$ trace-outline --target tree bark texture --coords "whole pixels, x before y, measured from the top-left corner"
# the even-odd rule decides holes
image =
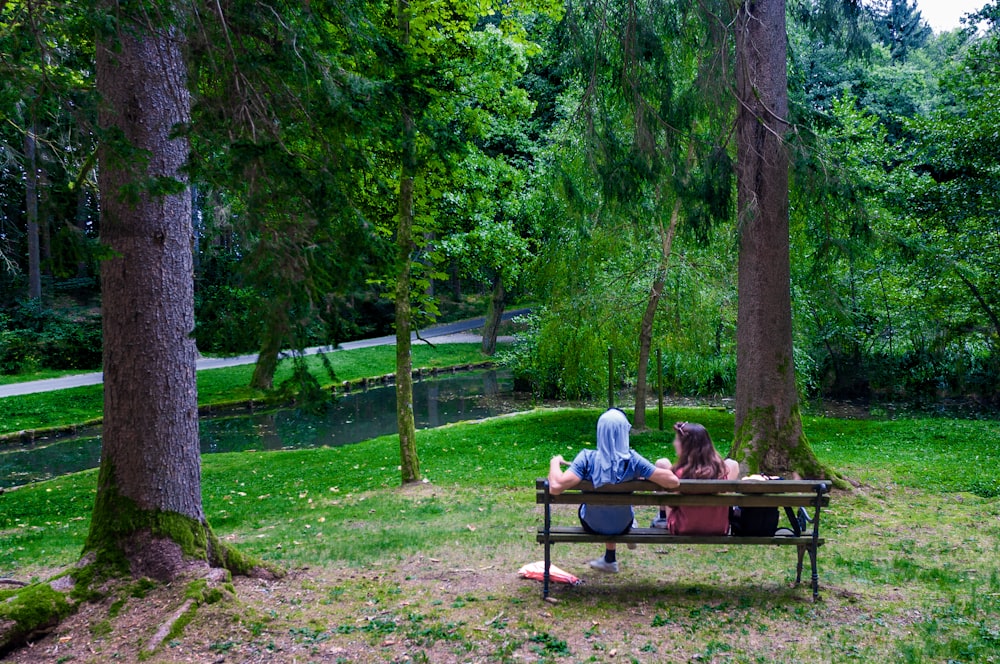
[[[401,172],[397,235],[397,261],[395,298],[397,422],[400,448],[401,478],[404,484],[419,481],[420,475],[415,436],[415,424],[413,408],[412,364],[411,345],[411,322],[410,279],[413,245],[412,238],[414,174],[415,166],[412,159],[413,122],[408,109],[403,108],[404,130],[407,135]]]
[[[503,271],[497,271],[494,277],[492,291],[486,315],[481,347],[482,352],[491,357],[496,351],[497,338],[505,307],[507,294],[503,281]]]
[[[417,163],[416,156],[416,128],[413,110],[410,105],[407,92],[404,88],[401,106],[402,142],[397,231],[396,287],[395,294],[397,420],[400,450],[401,479],[404,484],[417,482],[420,478],[419,463],[416,444],[413,399],[411,341],[411,302],[410,298],[413,243],[412,233],[413,221],[414,189]],[[409,45],[409,0],[399,0],[397,6],[397,20],[400,42],[404,48]]]
[[[785,0],[746,0],[739,10],[736,23],[736,69],[738,104],[737,129],[737,166],[739,257],[738,274],[737,369],[735,436],[732,454],[744,470],[815,475],[818,467],[802,431],[794,372],[791,312],[788,180],[789,159],[784,141],[788,104],[787,90]]]
[[[663,290],[674,238],[679,217],[680,207],[679,198],[674,205],[669,225],[666,229],[660,226],[661,242],[661,253],[655,277],[647,300],[647,305],[640,324],[639,341],[639,355],[637,371],[635,406],[632,426],[638,431],[646,428],[645,406],[648,383],[647,370],[651,349],[651,342],[656,312]]]
[[[190,151],[186,139],[170,137],[176,126],[189,122],[190,102],[178,28],[137,26],[120,30],[116,41],[104,36],[97,44],[97,86],[102,99],[98,122],[106,138],[100,149],[101,239],[111,256],[101,264],[104,353],[104,415],[100,479],[87,549],[118,547],[130,560],[166,566],[150,576],[171,577],[171,565],[150,542],[178,540],[192,534],[159,532],[149,524],[165,514],[192,527],[201,540],[206,529],[201,496],[195,363],[191,207],[186,178],[181,169]]]

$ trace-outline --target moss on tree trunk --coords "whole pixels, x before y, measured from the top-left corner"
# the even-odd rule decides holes
[[[181,571],[195,563],[224,568],[237,575],[261,574],[276,575],[278,571],[222,542],[216,537],[207,521],[170,511],[141,507],[133,500],[119,493],[114,482],[113,466],[105,463],[100,469],[98,494],[92,516],[90,529],[83,551],[84,571],[77,571],[74,576],[85,585],[93,578],[129,574],[136,578],[147,577],[160,581],[170,581]]]
[[[785,417],[779,419],[774,406],[755,408],[746,413],[736,431],[730,457],[739,462],[744,473],[760,473],[819,479],[831,479],[838,488],[845,488],[846,484],[835,471],[816,457],[803,430],[799,408],[796,404]]]

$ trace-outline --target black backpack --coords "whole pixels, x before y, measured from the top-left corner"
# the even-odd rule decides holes
[[[732,506],[730,510],[729,519],[731,535],[739,537],[764,536],[773,536],[778,528],[779,515],[777,507],[748,507]]]
[[[748,507],[732,506],[729,512],[730,534],[739,537],[752,537],[757,536],[770,537],[778,533],[779,513],[777,507]],[[803,529],[803,524],[792,509],[786,506],[784,510],[791,525],[790,529],[783,528],[780,534],[800,536]],[[780,480],[780,477],[762,476],[768,480]]]

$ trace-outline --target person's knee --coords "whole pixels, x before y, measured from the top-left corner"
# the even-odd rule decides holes
[[[663,458],[656,460],[655,465],[657,468],[661,468],[669,470],[672,468],[672,464],[670,460],[666,458]]]

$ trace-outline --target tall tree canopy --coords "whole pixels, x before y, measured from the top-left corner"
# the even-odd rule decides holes
[[[434,310],[433,302],[420,298],[422,279],[413,279],[414,267],[422,270],[433,266],[427,243],[437,229],[429,201],[439,197],[441,192],[425,189],[435,170],[450,168],[470,138],[479,133],[491,114],[517,113],[523,95],[509,77],[514,59],[502,60],[494,56],[506,49],[518,49],[527,39],[521,22],[528,13],[558,13],[559,4],[550,0],[523,0],[507,4],[426,2],[422,0],[398,0],[384,5],[374,26],[378,33],[378,42],[389,48],[388,57],[371,60],[372,78],[383,81],[383,114],[377,127],[378,154],[388,168],[396,169],[396,185],[386,188],[396,194],[391,227],[395,242],[395,265],[392,275],[395,305],[397,417],[401,459],[401,479],[406,484],[420,479],[413,415],[411,341],[414,298]]]

